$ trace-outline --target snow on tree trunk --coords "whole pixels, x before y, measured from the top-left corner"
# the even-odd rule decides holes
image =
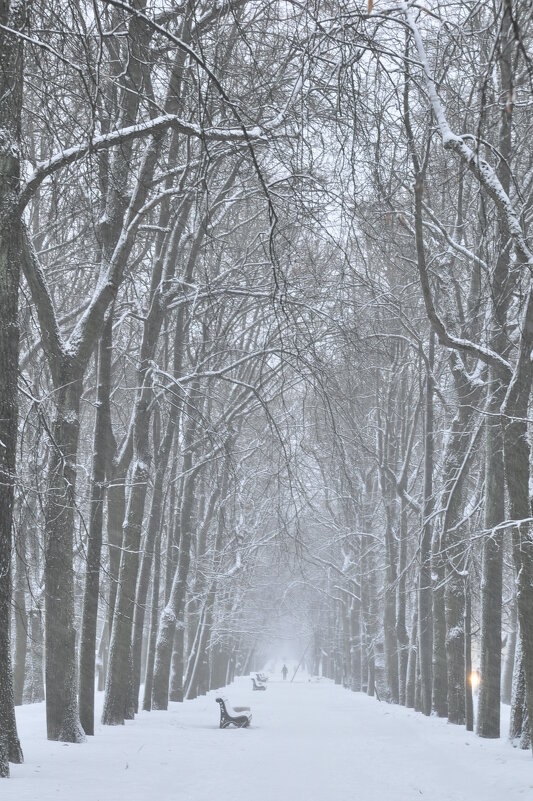
[[[526,679],[525,674],[522,641],[519,633],[516,640],[516,650],[514,664],[514,670],[512,686],[511,711],[510,719],[509,738],[513,744],[517,745],[521,748],[527,749],[530,744],[530,735],[529,718],[527,704]]]

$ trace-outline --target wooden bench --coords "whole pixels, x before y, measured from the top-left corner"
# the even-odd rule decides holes
[[[249,727],[252,719],[252,714],[250,708],[245,706],[232,707],[227,698],[219,697],[215,699],[220,707],[220,728],[227,728],[232,724],[237,727],[243,728]]]
[[[251,678],[253,685],[253,690],[256,691],[264,691],[267,689],[266,685],[262,684],[263,683],[258,683],[254,677],[251,677]]]

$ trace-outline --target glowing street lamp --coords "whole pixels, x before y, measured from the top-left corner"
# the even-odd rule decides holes
[[[475,670],[470,673],[469,680],[471,686],[474,691],[479,687],[480,681],[480,675],[478,671]]]

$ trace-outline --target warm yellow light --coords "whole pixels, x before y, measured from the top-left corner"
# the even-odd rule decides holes
[[[470,674],[469,679],[472,689],[477,689],[480,683],[480,676],[478,672],[473,670]]]

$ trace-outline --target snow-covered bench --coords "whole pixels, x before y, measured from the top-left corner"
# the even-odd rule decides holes
[[[263,683],[258,683],[254,677],[251,677],[251,678],[253,685],[253,690],[256,691],[263,691],[267,689],[266,685],[262,684]]]
[[[220,728],[227,728],[231,723],[237,727],[247,727],[251,724],[252,715],[250,707],[242,706],[232,707],[227,698],[223,697],[218,697],[214,700],[220,705]]]

